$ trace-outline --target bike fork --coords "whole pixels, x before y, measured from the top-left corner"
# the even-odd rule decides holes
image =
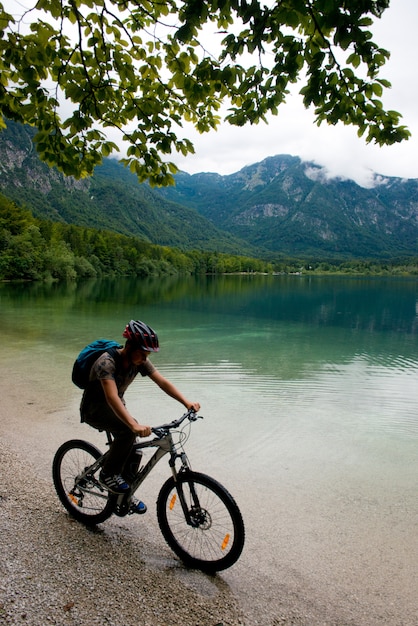
[[[172,509],[175,503],[176,495],[178,495],[186,522],[189,526],[196,527],[197,525],[196,520],[198,519],[197,515],[201,509],[198,497],[193,480],[191,479],[185,481],[183,480],[179,481],[177,478],[179,474],[176,474],[174,478],[176,486],[176,492],[178,493],[173,495],[172,501],[169,505]],[[190,507],[186,499],[183,488],[185,484],[189,486],[190,500]]]

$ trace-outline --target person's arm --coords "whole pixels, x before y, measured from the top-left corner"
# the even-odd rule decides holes
[[[176,400],[182,404],[188,409],[192,409],[196,411],[200,410],[200,404],[196,402],[189,401],[176,387],[157,370],[148,376],[168,395]]]
[[[146,437],[151,435],[151,429],[149,426],[138,424],[138,423],[129,412],[119,396],[115,381],[111,379],[101,379],[101,383],[105,396],[107,402],[118,418],[133,432],[141,437]]]

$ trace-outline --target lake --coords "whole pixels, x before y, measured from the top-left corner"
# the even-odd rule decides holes
[[[204,420],[195,424],[187,449],[194,468],[208,473],[223,482],[237,499],[246,523],[247,543],[240,563],[220,575],[248,608],[266,626],[286,611],[286,598],[300,594],[300,603],[314,608],[320,624],[418,624],[418,607],[416,598],[418,505],[417,500],[418,400],[418,281],[410,279],[284,276],[207,276],[153,280],[112,279],[65,285],[29,284],[0,284],[0,315],[2,335],[0,366],[5,377],[16,382],[6,392],[16,398],[23,384],[36,411],[36,418],[3,414],[0,432],[29,451],[45,477],[49,477],[51,456],[59,443],[76,435],[100,443],[102,436],[78,421],[79,391],[70,381],[72,362],[83,345],[100,336],[119,340],[125,325],[132,318],[147,321],[159,334],[161,350],[151,361],[192,400],[199,400]],[[150,381],[142,379],[126,393],[127,406],[140,422],[156,425],[179,416],[183,408],[165,395]],[[163,464],[140,497],[153,504],[156,490],[168,474]]]

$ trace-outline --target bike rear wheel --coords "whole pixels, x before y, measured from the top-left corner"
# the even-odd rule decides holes
[[[103,522],[113,514],[115,500],[99,483],[97,477],[99,467],[95,473],[88,470],[102,455],[101,451],[93,445],[83,440],[70,440],[60,446],[53,459],[53,482],[60,501],[70,514],[79,521],[87,525],[93,525]]]
[[[176,481],[172,478],[168,479],[161,489],[157,502],[157,513],[160,529],[167,543],[186,565],[209,572],[219,571],[228,568],[238,560],[243,549],[245,537],[244,523],[239,509],[233,498],[221,484],[205,474],[188,471],[178,475]]]

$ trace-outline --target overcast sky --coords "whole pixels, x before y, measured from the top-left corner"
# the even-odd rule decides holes
[[[300,95],[292,96],[285,105],[280,106],[278,117],[271,117],[268,125],[262,124],[237,128],[224,124],[218,131],[203,135],[188,133],[195,146],[196,154],[186,158],[180,157],[173,159],[180,168],[188,173],[213,172],[225,175],[236,172],[247,165],[258,162],[269,156],[280,154],[290,154],[316,163],[326,168],[330,175],[351,178],[363,185],[369,185],[373,172],[386,176],[418,178],[418,0],[391,0],[391,6],[373,26],[374,42],[391,52],[391,57],[382,70],[381,77],[386,78],[392,83],[392,89],[386,90],[382,98],[385,108],[399,111],[403,114],[402,124],[407,125],[413,136],[408,140],[396,145],[382,148],[358,138],[355,128],[342,125],[328,126],[325,122],[318,128],[314,122],[314,112],[304,109]]]

